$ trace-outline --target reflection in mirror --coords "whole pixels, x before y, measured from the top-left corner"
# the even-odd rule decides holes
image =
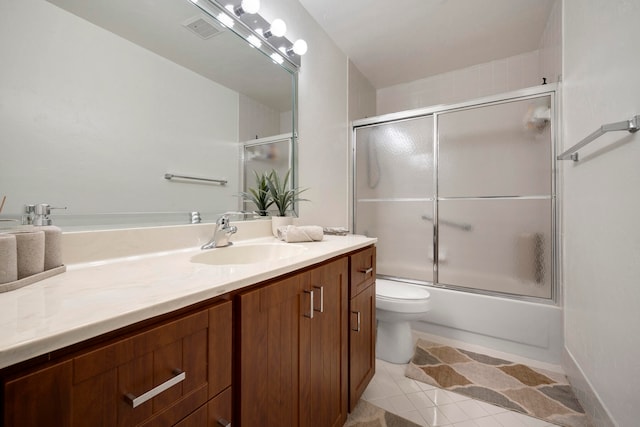
[[[247,193],[251,188],[258,189],[259,185],[256,181],[256,173],[259,178],[275,170],[280,177],[284,177],[292,167],[293,152],[293,139],[291,134],[283,134],[279,135],[260,139],[246,143],[244,147],[243,158],[244,187],[243,192]],[[264,216],[265,212],[261,212],[258,206],[248,200],[244,200],[243,210],[257,211]],[[277,208],[273,205],[266,211],[270,215],[277,214]]]
[[[52,215],[55,224],[65,229],[118,227],[190,222],[191,211],[199,211],[204,221],[213,221],[219,213],[238,210],[242,205],[238,194],[243,187],[242,155],[244,144],[251,140],[282,134],[292,135],[296,76],[275,63],[186,0],[48,0],[0,1],[0,57],[4,65],[0,70],[0,196],[8,197],[1,217],[20,219],[26,204],[48,203],[54,206],[68,206],[66,211]],[[164,178],[165,173],[229,181],[224,185],[206,181]]]

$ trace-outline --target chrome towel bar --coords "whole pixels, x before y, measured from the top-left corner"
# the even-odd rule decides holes
[[[228,181],[223,179],[217,179],[205,178],[189,176],[177,175],[169,173],[165,173],[164,178],[168,180],[171,180],[175,178],[191,180],[210,182],[216,183],[222,185],[226,185]]]
[[[632,119],[624,121],[602,125],[599,129],[592,133],[557,157],[558,160],[567,160],[571,159],[576,163],[579,159],[577,151],[599,137],[608,132],[615,131],[627,131],[631,133],[634,133],[640,130],[640,115],[636,115]]]

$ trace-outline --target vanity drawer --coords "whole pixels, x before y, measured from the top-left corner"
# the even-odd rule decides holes
[[[4,425],[26,427],[47,425],[118,426],[172,426],[211,400],[227,402],[222,396],[230,395],[231,376],[232,302],[224,301],[146,329],[114,339],[106,343],[80,351],[57,363],[32,370],[4,379]],[[220,415],[228,416],[229,410]]]
[[[90,425],[101,425],[105,418],[116,418],[111,425],[123,426],[138,425],[172,425],[202,405],[210,398],[231,384],[230,364],[231,358],[231,302],[225,302],[209,309],[203,310],[95,350],[73,359],[74,411],[84,412],[83,420],[91,419]]]
[[[376,275],[376,250],[375,246],[372,246],[359,251],[349,256],[350,264],[350,296],[351,298],[358,294],[369,286],[374,283]]]

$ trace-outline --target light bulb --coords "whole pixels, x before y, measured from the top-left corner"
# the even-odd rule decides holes
[[[304,55],[307,51],[308,47],[306,42],[302,39],[297,39],[294,43],[292,48],[293,52],[300,56]]]
[[[258,12],[260,8],[260,0],[242,0],[241,5],[242,10],[247,13],[254,14]]]
[[[269,31],[275,36],[277,37],[281,37],[285,35],[287,27],[286,28],[286,24],[282,19],[276,18],[272,23]]]
[[[284,61],[283,57],[280,55],[276,53],[272,53],[270,57],[271,57],[274,62],[278,64],[282,64]]]
[[[249,35],[247,38],[250,44],[258,48],[262,47],[261,46],[261,42],[259,38],[254,35]]]
[[[234,26],[234,20],[230,17],[224,13],[219,13],[217,17],[218,20],[225,26],[230,28]]]

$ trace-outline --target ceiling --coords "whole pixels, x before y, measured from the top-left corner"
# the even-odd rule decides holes
[[[377,89],[412,81],[442,73],[531,51],[537,50],[555,0],[326,0],[298,0],[307,10],[341,49]]]

